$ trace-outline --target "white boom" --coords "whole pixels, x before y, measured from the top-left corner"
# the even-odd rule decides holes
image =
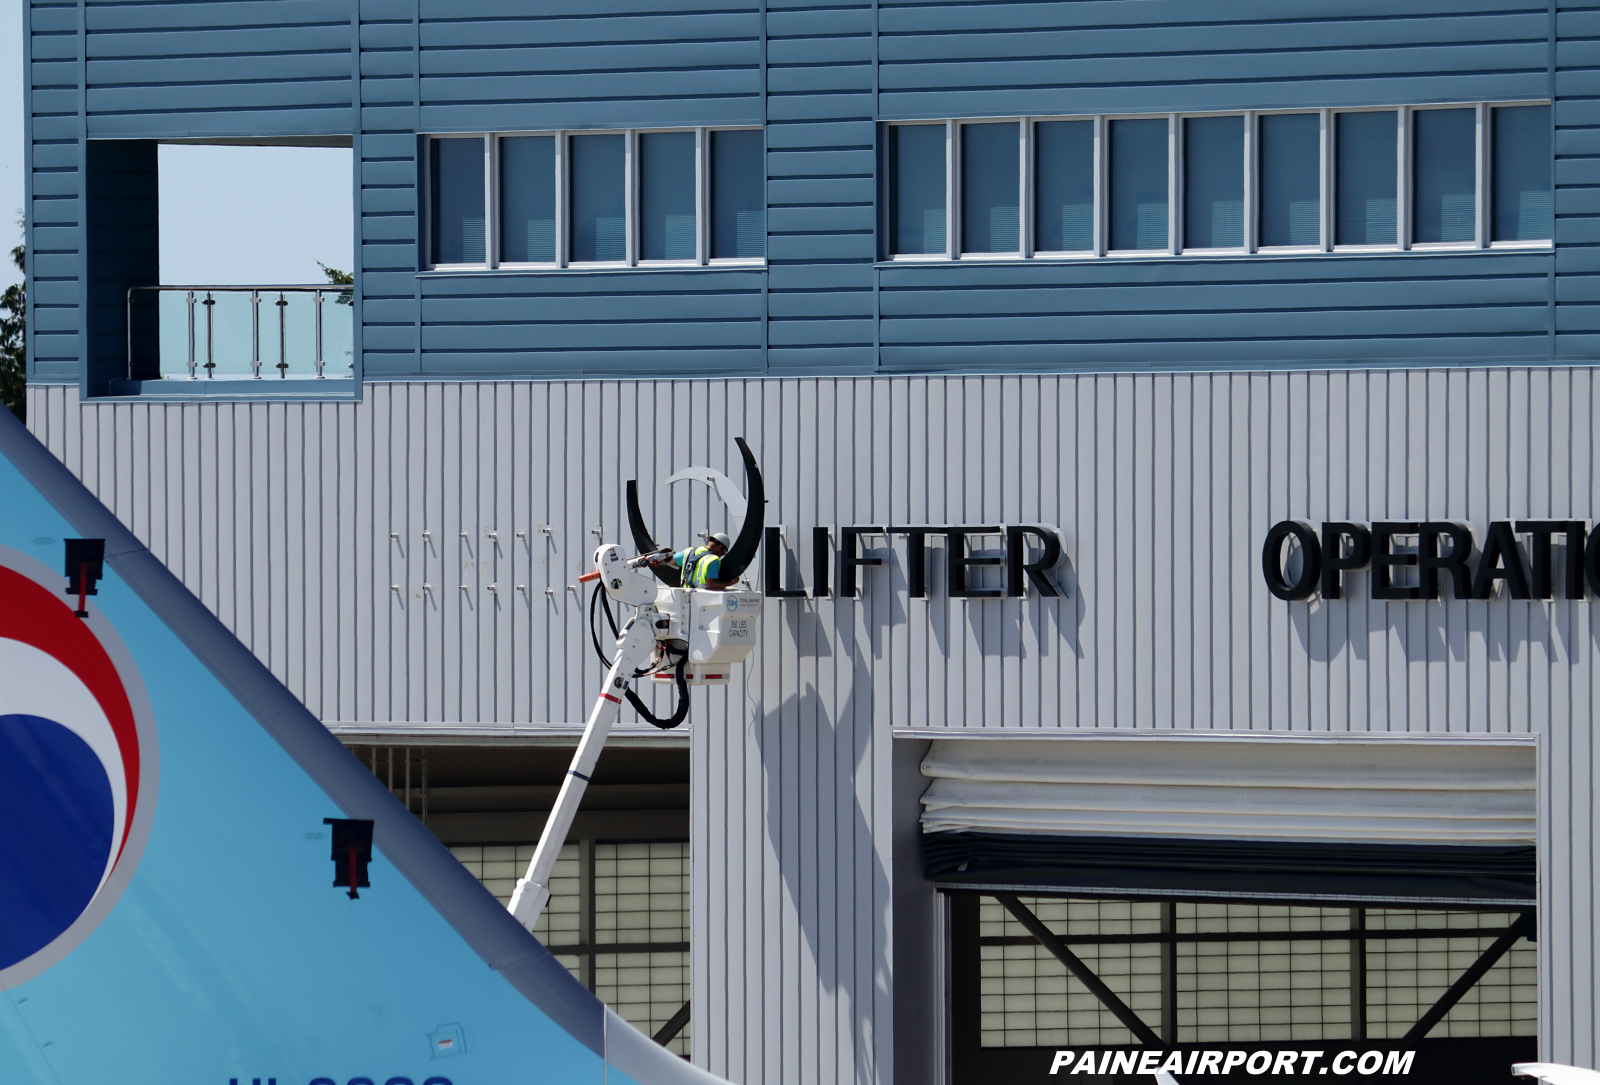
[[[675,683],[678,664],[683,657],[686,685],[727,684],[733,666],[742,662],[755,645],[763,596],[748,591],[710,591],[660,586],[648,566],[659,554],[627,559],[615,543],[599,547],[594,556],[595,571],[580,579],[598,579],[611,600],[636,606],[638,612],[624,624],[616,643],[612,665],[587,721],[585,730],[527,871],[518,882],[508,907],[512,914],[531,932],[549,898],[549,881],[556,859],[567,837],[590,778],[632,681],[650,676]]]

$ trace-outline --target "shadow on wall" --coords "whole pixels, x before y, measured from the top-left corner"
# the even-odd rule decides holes
[[[874,840],[889,841],[887,826],[880,833],[862,802],[860,783],[874,781],[873,758],[890,759],[889,735],[874,736],[870,671],[858,660],[848,671],[851,688],[834,714],[815,685],[761,715],[753,725],[768,796],[763,820],[784,888],[816,972],[817,986],[835,1004],[832,1012],[819,1007],[816,1028],[846,1031],[831,1047],[853,1050],[854,1081],[865,1083],[879,1080],[878,1047],[889,1042],[886,1017],[879,1023],[874,1003],[892,990],[887,917],[891,902],[886,856],[874,847]],[[851,628],[812,631],[818,642],[850,636]],[[787,1001],[807,985],[792,976],[783,995]],[[784,1005],[785,1016],[798,1005]],[[886,1029],[880,1040],[877,1024]]]
[[[944,547],[928,546],[924,561],[927,598],[912,600],[904,553],[890,547],[862,548],[861,557],[881,560],[883,565],[861,571],[860,619],[864,622],[868,641],[860,647],[874,659],[886,659],[889,632],[896,627],[910,628],[912,622],[924,623],[938,655],[948,657],[963,637],[983,656],[1015,659],[1052,656],[1057,638],[1076,659],[1084,659],[1080,632],[1087,615],[1080,593],[1077,569],[1066,555],[1047,574],[1061,595],[1044,598],[1031,583],[1025,598],[952,599],[946,594],[947,572]],[[811,601],[787,602],[780,607],[790,640],[802,658],[826,658],[834,655],[834,644],[805,623],[817,613]],[[986,570],[988,580],[970,571],[974,588],[1004,591],[999,568]],[[795,555],[785,552],[784,585],[803,585]],[[999,548],[971,551],[971,557],[1002,560],[1005,552]],[[856,643],[856,629],[844,628],[850,643]]]
[[[1550,662],[1566,662],[1583,655],[1583,626],[1587,623],[1594,650],[1600,650],[1600,623],[1584,621],[1583,610],[1600,604],[1600,600],[1516,600],[1503,593],[1492,599],[1456,599],[1443,588],[1440,600],[1372,600],[1363,573],[1360,582],[1350,577],[1342,599],[1282,603],[1273,599],[1272,606],[1286,606],[1298,646],[1316,663],[1329,663],[1347,654],[1356,661],[1369,662],[1379,636],[1383,637],[1381,652],[1398,648],[1406,661],[1517,663],[1530,648],[1543,647]]]

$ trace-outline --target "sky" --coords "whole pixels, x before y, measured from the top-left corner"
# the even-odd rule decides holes
[[[161,148],[161,281],[191,285],[315,283],[324,280],[317,261],[348,271],[352,264],[352,228],[351,151],[338,149],[165,146]],[[0,0],[0,217],[0,250],[6,253],[23,238],[16,224],[24,204],[22,25],[22,0]],[[0,287],[18,279],[8,258],[0,269]]]

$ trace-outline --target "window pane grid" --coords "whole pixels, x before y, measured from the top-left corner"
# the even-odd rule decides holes
[[[425,151],[428,266],[438,268],[558,268],[591,264],[618,267],[665,263],[704,266],[711,263],[762,264],[765,259],[765,132],[760,128],[697,128],[658,131],[629,129],[430,137]]]
[[[1176,971],[1173,998],[1178,1043],[1283,1042],[1345,1040],[1352,1038],[1352,909],[1244,904],[1176,902],[1172,905]],[[978,938],[1015,940],[1016,944],[980,944],[980,1036],[984,1048],[1132,1044],[1132,1034],[994,899],[980,899]],[[1366,1037],[1375,1041],[1401,1038],[1496,938],[1492,935],[1421,939],[1406,934],[1420,929],[1504,929],[1516,919],[1515,914],[1365,908],[1365,930],[1396,934],[1366,939]],[[1430,1033],[1430,1037],[1531,1036],[1537,1032],[1537,950],[1524,939],[1514,946]],[[1074,943],[1070,948],[1155,1031],[1162,1027],[1162,942]],[[1162,905],[1157,902],[1020,898],[1052,930],[1066,938],[1159,934]],[[1247,940],[1182,941],[1188,935],[1261,935]],[[1304,938],[1303,932],[1324,932],[1328,939]],[[1293,939],[1272,936],[1286,931],[1303,935]]]
[[[1553,171],[1549,105],[1490,102],[1437,106],[1183,114],[890,123],[887,128],[885,254],[890,259],[956,259],[1002,255],[1017,259],[1074,259],[1192,253],[1226,255],[1288,250],[1324,252],[1339,247],[1399,252],[1414,247],[1548,246],[1553,238]]]
[[[687,841],[632,843],[593,843],[592,871],[585,872],[581,846],[571,843],[562,847],[550,882],[551,896],[533,931],[544,945],[558,947],[580,947],[580,952],[555,954],[564,967],[582,983],[586,958],[593,956],[594,994],[648,1036],[659,1030],[689,999],[691,953],[681,947],[690,941],[690,855]],[[532,858],[536,844],[453,846],[448,850],[505,906]],[[593,948],[584,947],[583,886],[587,878],[593,894]],[[692,1020],[667,1047],[685,1058],[689,1055]],[[598,948],[628,946],[629,952],[598,952]]]

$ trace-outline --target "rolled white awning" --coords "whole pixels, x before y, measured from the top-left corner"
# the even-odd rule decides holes
[[[1321,741],[1163,737],[1127,739],[935,739],[921,769],[933,781],[923,796],[922,831],[1246,840],[1453,845],[1532,845],[1536,834],[1536,752],[1533,745],[1476,741],[1367,739],[1357,736]]]

